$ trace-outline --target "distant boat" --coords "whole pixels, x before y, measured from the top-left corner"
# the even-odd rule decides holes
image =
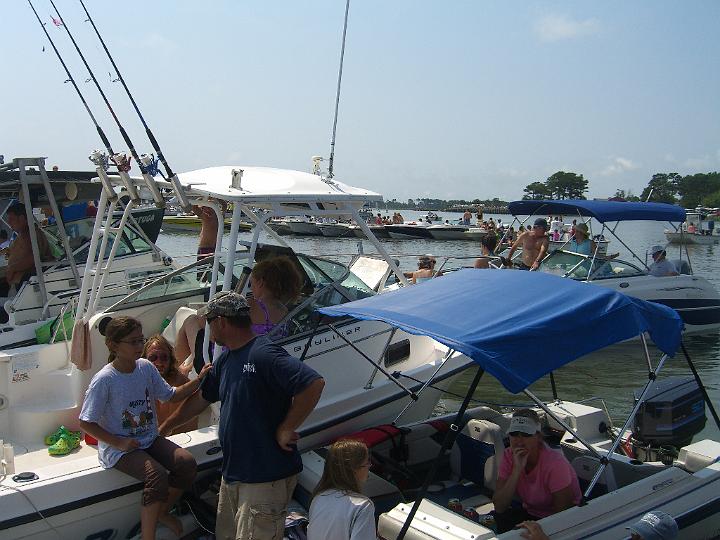
[[[385,227],[391,239],[420,239],[425,238],[427,239],[432,238],[428,225],[422,222],[418,223],[412,222],[408,222],[410,223],[387,225]]]
[[[309,236],[322,236],[322,232],[316,223],[311,221],[295,218],[297,219],[288,219],[286,222],[293,234]]]
[[[437,240],[467,240],[466,232],[468,231],[470,227],[465,225],[439,224],[437,225],[432,225],[427,228],[428,231],[432,237]]]
[[[350,227],[350,225],[342,223],[318,223],[317,225],[319,228],[322,235],[326,237],[345,237],[354,236],[354,231]]]
[[[201,219],[193,214],[190,215],[168,215],[164,216],[162,221],[164,230],[172,230],[176,231],[191,230],[200,230],[202,226]],[[248,231],[252,229],[253,225],[250,223],[242,223],[240,230],[243,231]],[[224,218],[224,225],[225,229],[229,229],[231,221],[231,218]]]

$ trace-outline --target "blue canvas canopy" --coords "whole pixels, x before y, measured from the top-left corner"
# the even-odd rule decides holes
[[[640,220],[680,222],[684,222],[686,218],[685,210],[679,206],[662,203],[576,200],[523,200],[509,203],[509,212],[514,215],[536,215],[573,214],[588,217],[592,217],[602,223],[608,222]]]
[[[351,316],[358,319],[383,321],[412,334],[429,336],[449,347],[467,355],[500,381],[510,392],[517,393],[548,373],[588,353],[639,335],[647,330],[654,342],[662,351],[672,356],[679,347],[683,323],[675,311],[665,306],[636,299],[602,287],[539,272],[464,269],[423,283],[348,303],[319,309],[321,313],[332,316]]]

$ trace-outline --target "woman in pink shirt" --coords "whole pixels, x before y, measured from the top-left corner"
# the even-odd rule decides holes
[[[540,519],[579,504],[582,495],[576,474],[562,452],[550,448],[543,440],[540,421],[536,412],[529,409],[521,409],[514,412],[508,432],[511,446],[505,450],[499,471],[497,484],[493,499],[498,527],[498,533],[508,531],[523,521]],[[522,507],[514,507],[510,504],[516,495],[522,502]]]

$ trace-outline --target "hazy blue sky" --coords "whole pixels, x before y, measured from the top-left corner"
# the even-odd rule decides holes
[[[403,200],[411,197],[520,199],[526,185],[562,169],[584,174],[590,183],[589,196],[608,197],[618,188],[640,193],[654,172],[694,173],[720,170],[720,1],[570,1],[540,2],[421,0],[352,0],[336,151],[335,178]],[[311,155],[328,156],[345,0],[133,1],[116,2],[87,0],[88,7],[174,170],[182,171],[215,165],[260,165],[309,170]],[[44,155],[63,168],[89,169],[88,153],[101,145],[96,133],[26,2],[3,3],[3,27],[0,38],[3,77],[0,86],[0,155]],[[110,82],[110,67],[77,0],[55,0],[140,152],[151,150],[120,84]],[[116,150],[124,147],[114,125],[63,30],[52,25],[49,0],[33,1]]]

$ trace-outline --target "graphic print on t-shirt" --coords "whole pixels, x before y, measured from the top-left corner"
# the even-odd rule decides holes
[[[145,388],[145,400],[139,400],[131,401],[128,405],[122,412],[122,428],[128,430],[128,436],[136,436],[141,434],[148,430],[152,423],[154,416],[148,388]]]

